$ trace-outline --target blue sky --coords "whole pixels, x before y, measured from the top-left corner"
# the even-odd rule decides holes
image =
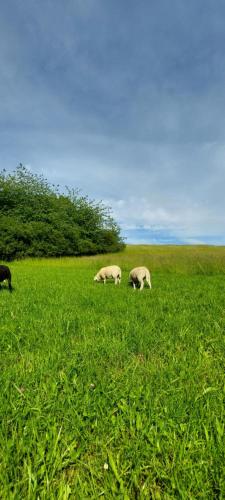
[[[65,0],[8,0],[1,5],[0,28],[0,168],[14,169],[20,161],[36,172],[43,173],[52,183],[80,188],[84,194],[110,205],[128,242],[171,243],[225,243],[225,198],[224,194],[225,176],[225,3],[221,0],[139,0]]]

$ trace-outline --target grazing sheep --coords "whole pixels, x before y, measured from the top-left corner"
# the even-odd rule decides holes
[[[115,281],[115,286],[118,282],[120,285],[121,275],[121,268],[115,265],[111,265],[113,266],[109,266],[101,268],[94,278],[95,279],[93,280],[98,282],[103,280],[105,285],[105,283],[107,278],[113,278]]]
[[[130,273],[129,278],[133,285],[134,290],[136,287],[136,285],[140,285],[140,291],[143,289],[144,285],[144,281],[145,279],[150,289],[151,287],[151,283],[150,274],[149,270],[145,267],[135,267]]]
[[[10,291],[12,291],[11,278],[11,273],[9,268],[7,267],[9,266],[1,265],[0,266],[0,282],[2,282],[6,280],[8,281],[8,286]]]

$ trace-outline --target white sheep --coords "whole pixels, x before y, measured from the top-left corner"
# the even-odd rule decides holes
[[[118,282],[120,285],[121,275],[121,268],[115,265],[111,265],[113,266],[109,266],[101,268],[94,278],[95,279],[93,280],[98,282],[103,280],[105,285],[105,283],[107,278],[113,278],[115,281],[115,286]]]
[[[140,285],[140,291],[143,289],[144,285],[144,281],[145,279],[150,289],[151,287],[151,283],[150,274],[149,270],[145,267],[144,266],[142,267],[137,267],[135,268],[130,272],[129,279],[132,282],[134,290],[136,287],[136,285]]]

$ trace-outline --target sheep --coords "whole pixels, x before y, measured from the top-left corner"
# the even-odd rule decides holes
[[[115,265],[111,265],[113,266],[109,266],[101,268],[94,278],[95,279],[93,280],[98,282],[103,280],[104,284],[106,283],[106,279],[109,278],[113,278],[115,281],[115,286],[118,282],[120,285],[121,277],[121,268]]]
[[[0,282],[4,282],[6,280],[8,281],[8,285],[10,292],[12,291],[11,278],[11,273],[9,267],[4,265],[0,265]]]
[[[150,274],[149,270],[145,267],[144,266],[142,267],[137,267],[131,270],[129,277],[129,279],[132,284],[134,289],[136,288],[136,285],[140,285],[140,291],[143,289],[144,285],[144,281],[145,279],[150,289],[151,287],[151,283]]]

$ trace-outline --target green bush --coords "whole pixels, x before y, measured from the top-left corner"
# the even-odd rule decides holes
[[[28,256],[48,257],[53,256],[88,255],[99,253],[115,252],[123,249],[125,245],[120,236],[120,231],[118,226],[112,218],[108,208],[101,204],[90,200],[87,196],[80,196],[79,191],[66,189],[66,193],[59,193],[59,189],[49,185],[43,177],[32,173],[20,164],[12,174],[7,174],[4,169],[0,174],[0,260],[11,260]]]

